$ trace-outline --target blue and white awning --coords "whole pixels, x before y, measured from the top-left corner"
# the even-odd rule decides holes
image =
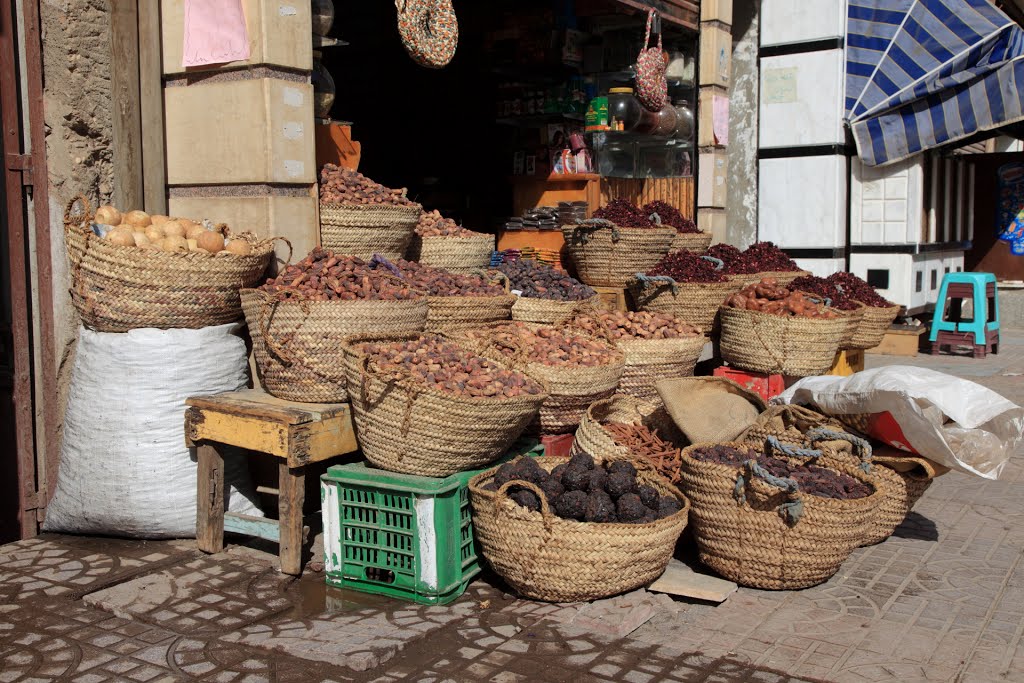
[[[866,165],[875,166],[896,162],[920,152],[1024,119],[1024,30],[986,0],[849,0],[847,45],[846,116],[852,128],[860,158]]]

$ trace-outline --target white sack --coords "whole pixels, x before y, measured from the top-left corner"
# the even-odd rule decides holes
[[[194,330],[137,329],[126,333],[100,333],[81,327],[66,411],[56,493],[46,511],[44,531],[103,534],[145,538],[190,537],[195,536],[197,464],[195,453],[185,447],[184,430],[185,398],[240,389],[247,385],[247,352],[236,323]],[[247,514],[261,514],[239,489],[254,499],[244,461],[228,458],[224,480],[229,483],[229,510]]]
[[[897,438],[884,439],[892,446],[913,452],[954,469],[990,479],[997,479],[1008,458],[1024,451],[1024,410],[995,392],[976,383],[932,370],[909,366],[891,366],[859,372],[849,377],[822,376],[805,378],[774,399],[773,403],[810,405],[827,414],[837,415],[890,413],[902,432],[905,442]]]

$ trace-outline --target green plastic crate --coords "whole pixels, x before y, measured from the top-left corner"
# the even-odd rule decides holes
[[[445,604],[459,597],[481,568],[474,540],[467,482],[484,469],[455,474],[445,478],[433,478],[395,473],[369,467],[364,463],[331,466],[321,478],[321,496],[324,532],[325,564],[328,584],[337,587],[390,596],[425,604]],[[542,449],[534,442],[520,442],[502,461],[527,452],[537,454]]]

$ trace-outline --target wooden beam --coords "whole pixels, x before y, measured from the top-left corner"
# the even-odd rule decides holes
[[[167,214],[166,166],[162,78],[160,2],[144,1],[138,5],[139,70],[143,189],[145,210],[152,214]]]
[[[123,210],[136,209],[144,205],[139,66],[139,29],[137,0],[125,0],[111,3],[111,72],[113,125],[112,148],[112,164],[115,169],[113,203]]]

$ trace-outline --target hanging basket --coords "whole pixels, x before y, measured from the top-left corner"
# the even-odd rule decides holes
[[[325,249],[340,254],[356,256],[363,259],[368,259],[378,253],[391,261],[405,257],[423,208],[418,206],[330,204],[320,204],[321,246]]]
[[[799,377],[827,374],[831,369],[848,324],[846,319],[841,317],[829,319],[781,316],[761,312],[722,306],[720,311],[721,323],[720,350],[723,360],[738,368],[750,371]]]
[[[247,233],[232,237],[247,241],[253,249],[250,255],[237,255],[225,251],[214,255],[204,252],[173,253],[130,246],[119,246],[96,235],[91,228],[92,214],[86,197],[78,196],[66,207],[64,236],[71,272],[71,299],[84,324],[95,331],[120,333],[140,328],[177,329],[196,329],[233,322],[243,317],[239,290],[259,283],[273,256],[273,240],[263,240]]]
[[[689,504],[679,491],[654,472],[639,470],[637,477],[641,483],[654,487],[660,495],[676,497],[684,507],[670,516],[645,524],[609,523],[587,523],[559,518],[550,510],[545,495],[530,482],[512,481],[497,490],[487,490],[497,470],[491,470],[472,477],[469,484],[475,535],[489,564],[518,594],[526,598],[554,602],[589,601],[621,593],[647,585],[663,573],[673,553],[677,540],[686,526]],[[532,512],[512,501],[506,494],[511,486],[527,487],[541,498],[541,512]],[[568,460],[542,456],[535,461],[548,472]]]
[[[644,228],[619,227],[609,221],[598,219],[591,219],[581,224],[563,226],[562,231],[567,250],[570,254],[580,280],[590,286],[625,288],[636,273],[649,271],[668,251],[676,233],[674,228],[667,226]]]

